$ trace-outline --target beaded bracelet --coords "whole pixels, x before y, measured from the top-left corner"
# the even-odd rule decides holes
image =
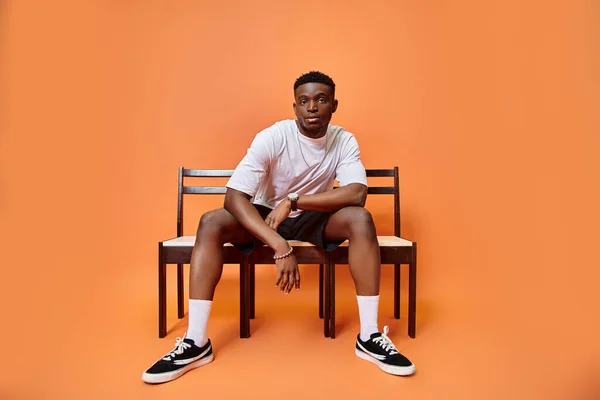
[[[290,250],[286,253],[282,255],[278,256],[274,255],[273,258],[275,260],[282,259],[287,257],[292,254],[293,250],[292,246],[291,248],[290,246]]]

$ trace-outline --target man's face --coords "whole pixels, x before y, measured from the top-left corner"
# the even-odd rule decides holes
[[[308,83],[298,87],[295,91],[295,101],[293,105],[294,111],[300,126],[304,133],[313,134],[325,133],[329,123],[334,112],[336,111],[338,102],[334,98],[333,88],[321,83]]]

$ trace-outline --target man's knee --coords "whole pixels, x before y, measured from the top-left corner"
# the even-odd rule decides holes
[[[359,224],[364,224],[369,225],[374,224],[373,218],[370,212],[366,209],[362,207],[351,207],[352,209],[352,221]]]
[[[370,212],[366,209],[362,207],[357,207],[353,206],[346,209],[347,213],[346,214],[347,225],[351,234],[366,234],[371,235],[375,234],[375,226],[373,218]]]
[[[214,235],[221,235],[224,228],[226,224],[226,215],[223,214],[223,210],[214,210],[206,213],[201,217],[197,231],[197,235],[205,234]]]

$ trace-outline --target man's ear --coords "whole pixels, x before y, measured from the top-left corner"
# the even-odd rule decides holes
[[[294,102],[293,105],[293,109],[295,115],[296,113],[296,103]]]
[[[333,113],[336,112],[338,105],[338,101],[339,100],[335,99],[334,98],[332,111]]]

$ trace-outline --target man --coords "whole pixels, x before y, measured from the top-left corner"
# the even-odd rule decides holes
[[[212,344],[207,335],[207,326],[214,292],[222,273],[222,245],[229,242],[248,254],[263,243],[273,249],[277,272],[276,285],[282,293],[289,294],[293,288],[299,291],[301,278],[293,251],[287,240],[308,241],[330,252],[348,238],[350,271],[355,285],[359,310],[360,328],[355,347],[356,355],[379,366],[383,371],[396,375],[414,374],[415,366],[398,351],[387,335],[387,327],[380,333],[377,322],[379,299],[380,259],[376,231],[371,214],[364,208],[367,192],[366,172],[360,158],[358,144],[354,136],[340,127],[328,124],[338,105],[333,79],[324,74],[313,71],[299,77],[294,84],[294,113],[298,119],[279,122],[257,134],[247,152],[227,184],[224,208],[206,213],[201,217],[190,265],[190,292],[188,329],[184,339],[177,339],[175,348],[143,373],[142,379],[149,383],[161,383],[175,379],[192,369],[208,364],[213,360]],[[341,187],[332,191],[335,179]]]

